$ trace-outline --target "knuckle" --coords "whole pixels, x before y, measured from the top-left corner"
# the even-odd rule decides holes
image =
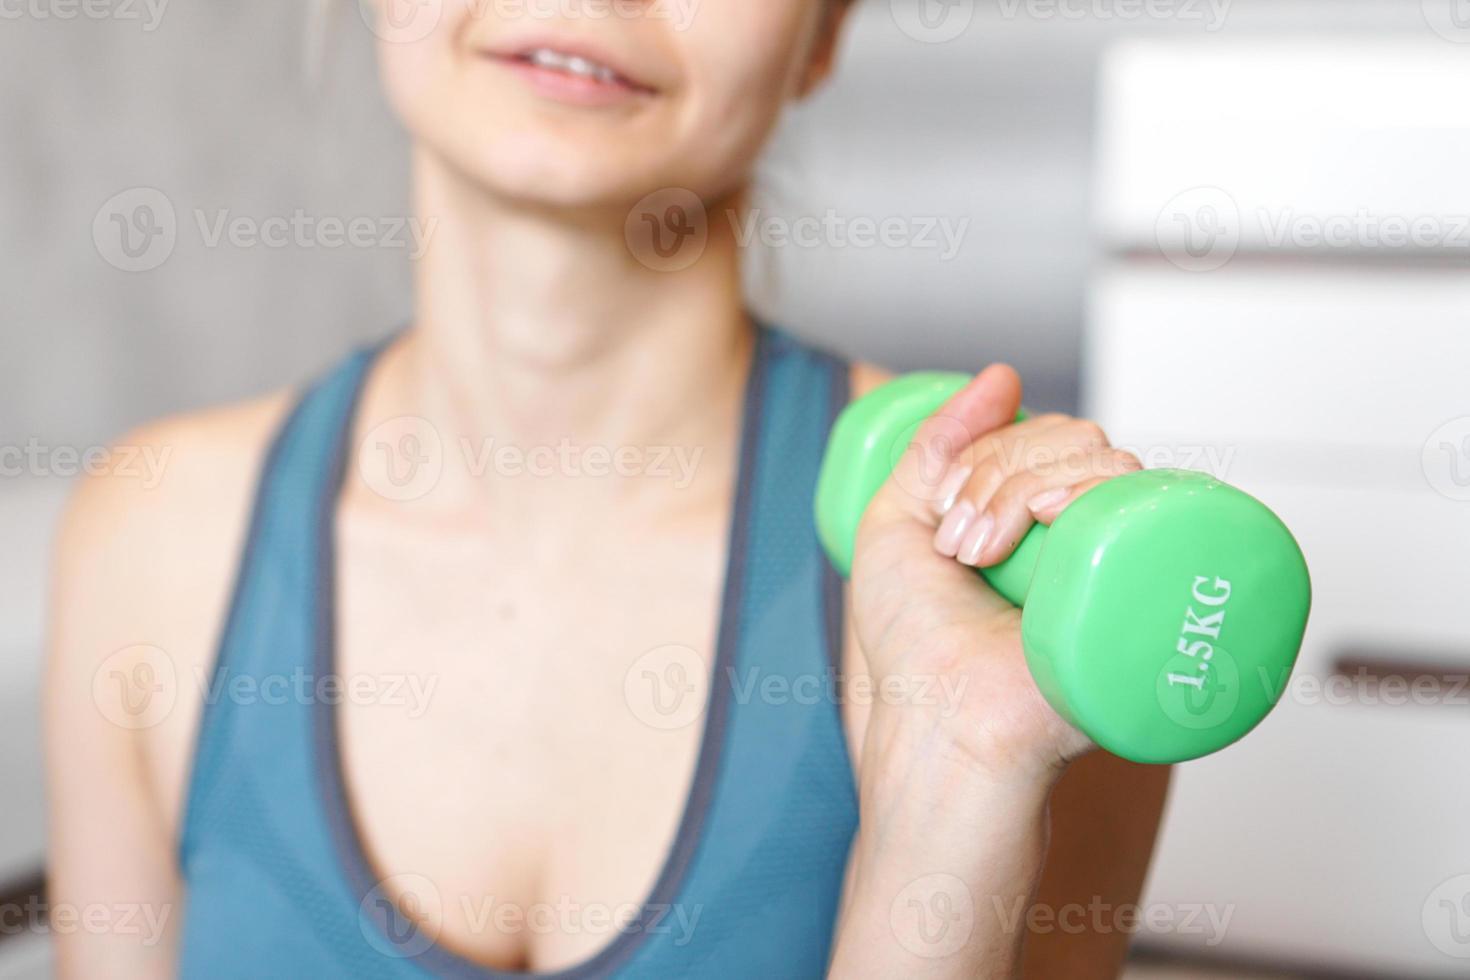
[[[1025,501],[1034,495],[1041,481],[1030,473],[1022,473],[1011,476],[995,489],[992,499],[995,507],[1002,509],[1015,509],[1023,506]]]
[[[961,495],[973,501],[985,499],[995,494],[1007,478],[1000,461],[994,457],[989,457],[976,463],[966,483]]]
[[[1124,450],[1115,450],[1113,454],[1114,463],[1120,473],[1128,473],[1141,471],[1144,467],[1140,458],[1132,452]]]
[[[1072,422],[1072,430],[1075,436],[1086,445],[1093,446],[1102,446],[1107,445],[1108,439],[1101,425],[1091,419],[1077,419]]]

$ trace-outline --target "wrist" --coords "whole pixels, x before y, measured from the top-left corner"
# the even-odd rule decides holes
[[[918,756],[928,762],[867,768],[861,784],[861,822],[853,853],[853,877],[833,977],[905,976],[934,979],[1012,977],[1022,942],[1012,917],[1034,895],[1044,862],[1048,832],[1047,802],[1052,780],[1042,777],[997,780],[966,765],[945,762],[943,750],[930,756],[921,751]]]
[[[959,726],[975,727],[972,720],[909,704],[891,705],[878,704],[868,719],[860,765],[859,779],[861,796],[886,811],[906,804],[922,809],[930,816],[966,820],[970,812],[988,810],[999,801],[1009,801],[1013,807],[1041,807],[1067,764],[1058,756],[1030,751],[1028,746],[992,737],[987,732],[958,731]]]

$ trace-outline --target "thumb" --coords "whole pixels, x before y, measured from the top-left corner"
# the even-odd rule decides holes
[[[1022,402],[1022,383],[1016,370],[1007,364],[994,364],[983,370],[918,427],[879,497],[887,497],[886,505],[911,516],[933,523],[939,502],[961,487],[973,463],[973,444],[988,434],[1014,423]]]

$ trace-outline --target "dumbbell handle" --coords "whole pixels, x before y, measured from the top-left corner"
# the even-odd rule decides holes
[[[888,382],[883,399],[860,399],[840,414],[833,431],[816,494],[816,514],[819,537],[843,577],[850,575],[856,527],[850,522],[861,514],[891,473],[894,465],[909,448],[917,428],[972,379],[967,374],[948,372],[916,372]],[[1024,604],[1047,531],[1045,524],[1035,524],[1008,558],[997,564],[979,570],[994,590],[1018,607]],[[880,452],[875,457],[887,460],[887,467],[863,467],[855,461],[832,457],[865,445]],[[837,498],[851,494],[860,497],[859,506],[840,506]],[[935,492],[935,486],[909,488],[914,492]]]

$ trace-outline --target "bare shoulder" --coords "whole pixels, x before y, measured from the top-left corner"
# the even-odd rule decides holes
[[[155,584],[177,584],[178,563],[195,564],[206,557],[211,545],[228,536],[222,525],[238,522],[252,491],[256,472],[290,399],[286,391],[248,402],[160,419],[121,435],[109,448],[108,455],[77,486],[66,509],[57,543],[56,562],[59,583],[104,585],[109,593],[153,594]]]
[[[867,394],[893,378],[894,374],[882,368],[867,362],[855,362],[851,365],[850,374],[850,386],[852,398],[857,399]]]
[[[95,724],[98,737],[136,740],[155,799],[171,821],[175,816],[203,687],[195,680],[207,676],[250,514],[260,465],[293,398],[284,390],[256,400],[153,421],[119,437],[72,493],[54,548],[51,590],[47,722],[73,734]],[[158,717],[129,716],[97,676],[133,677],[146,660],[149,677],[166,688],[153,706]],[[119,700],[138,693],[119,689]]]

